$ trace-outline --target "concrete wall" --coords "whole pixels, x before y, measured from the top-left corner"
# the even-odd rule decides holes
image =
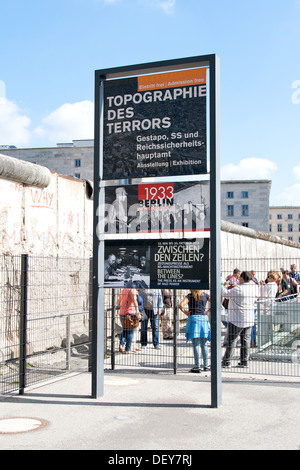
[[[221,181],[221,218],[226,221],[240,225],[247,224],[248,227],[258,230],[269,232],[269,198],[271,187],[271,181],[267,180],[252,180],[238,181]],[[43,165],[51,170],[61,174],[74,176],[79,173],[81,178],[93,181],[94,177],[94,140],[87,141],[75,141],[69,144],[58,144],[59,147],[34,149],[11,149],[1,150],[2,154],[7,155],[22,160]],[[234,206],[234,216],[227,215],[228,205]],[[248,205],[248,215],[243,215],[242,206]],[[81,167],[75,167],[75,160],[80,160]],[[228,192],[233,192],[233,198],[228,198]],[[247,193],[248,197],[242,197]]]
[[[265,274],[271,269],[281,270],[279,268],[289,269],[291,262],[295,262],[300,271],[300,244],[286,240],[280,238],[269,234],[222,221],[221,226],[221,254],[223,269],[228,275],[236,267],[242,270],[254,270],[260,273],[261,280],[265,279]]]
[[[1,253],[19,254],[26,253],[34,255],[71,257],[90,257],[92,253],[93,201],[87,197],[88,186],[86,181],[70,178],[52,173],[50,184],[44,189],[7,180],[0,179],[0,249]]]

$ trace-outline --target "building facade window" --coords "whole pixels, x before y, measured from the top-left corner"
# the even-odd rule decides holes
[[[244,227],[248,227],[250,225],[247,223],[242,223],[243,228]]]
[[[228,205],[227,208],[227,216],[233,217],[234,215],[234,206],[232,205]]]
[[[293,214],[288,214],[288,219],[291,220],[293,219]]]
[[[249,216],[249,206],[247,205],[242,205],[242,216]]]
[[[75,178],[81,179],[80,178],[80,174],[79,173],[75,173]]]
[[[248,198],[248,191],[242,191],[242,198]]]
[[[80,159],[76,159],[75,162],[75,167],[77,168],[81,167],[81,160]]]
[[[234,197],[234,192],[227,192],[227,198],[229,199],[233,199]]]
[[[288,224],[288,232],[293,232],[293,224]]]
[[[278,224],[277,226],[277,230],[278,232],[282,232],[282,224]]]
[[[282,214],[277,214],[277,219],[280,220],[282,219]]]

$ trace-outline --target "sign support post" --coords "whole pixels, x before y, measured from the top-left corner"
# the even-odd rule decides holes
[[[222,403],[222,385],[221,362],[221,320],[220,316],[221,284],[221,277],[220,262],[221,258],[220,237],[221,225],[220,202],[220,172],[219,125],[220,118],[219,101],[220,86],[219,73],[219,58],[215,56],[212,59],[210,69],[210,168],[211,226],[211,330],[211,407],[218,408]]]
[[[99,288],[100,279],[102,275],[103,267],[99,261],[101,258],[101,250],[103,250],[103,242],[99,241],[98,232],[98,225],[100,198],[100,184],[102,173],[102,133],[100,132],[103,116],[103,94],[98,77],[95,81],[95,129],[94,152],[94,190],[93,230],[93,269],[92,278],[93,282],[92,291],[92,299],[89,300],[92,302],[92,398],[96,399],[104,395],[104,294],[103,289]]]

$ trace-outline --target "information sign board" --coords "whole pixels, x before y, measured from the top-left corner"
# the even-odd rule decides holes
[[[178,240],[145,240],[135,241],[131,240],[113,241],[105,241],[104,282],[104,287],[117,288],[131,287],[144,288],[202,289],[209,289],[209,239]]]
[[[207,173],[206,105],[206,78],[207,68],[195,69],[123,79],[104,81],[103,171],[103,180],[178,175],[191,175]]]
[[[92,396],[98,398],[103,391],[104,365],[104,311],[105,287],[114,288],[132,287],[210,290],[211,303],[211,399],[213,408],[221,405],[221,384],[220,257],[220,190],[219,157],[219,58],[215,55],[201,56],[98,70],[95,76],[95,120],[94,241],[93,274]],[[195,175],[206,175],[208,185],[198,180],[199,185],[182,184],[195,179]],[[173,219],[170,210],[174,206],[181,217],[182,225]],[[204,222],[200,227],[194,214],[199,208]],[[209,200],[203,201],[199,196],[205,189],[209,190]],[[185,199],[190,190],[195,190],[191,198]],[[167,228],[162,221],[162,216],[167,216]]]

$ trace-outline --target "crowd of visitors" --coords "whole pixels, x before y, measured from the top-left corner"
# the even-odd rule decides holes
[[[164,340],[173,340],[173,320],[172,316],[173,306],[173,295],[172,290],[166,289],[161,290],[157,289],[125,288],[121,292],[118,298],[119,315],[121,319],[122,329],[120,340],[119,351],[124,354],[135,352],[148,347],[148,323],[150,322],[152,333],[152,342],[155,349],[160,350],[161,346],[159,342],[159,321],[161,318],[163,337]],[[195,367],[192,368],[191,372],[200,372],[200,365],[201,351],[203,356],[204,366],[204,370],[209,370],[209,360],[207,343],[210,339],[210,325],[206,309],[207,302],[211,299],[208,294],[199,290],[191,290],[189,294],[181,301],[178,307],[188,318],[185,331],[186,337],[186,341],[192,340],[195,363]],[[141,324],[141,338],[140,336],[141,349],[136,346],[132,347],[135,332],[140,324]]]
[[[280,271],[270,270],[265,279],[259,281],[254,271],[242,271],[237,268],[222,282],[222,307],[226,312],[226,321],[223,322],[227,329],[224,343],[225,351],[222,361],[222,367],[229,367],[237,340],[240,337],[240,361],[238,365],[243,368],[248,366],[251,346],[255,345],[256,334],[255,327],[256,305],[259,300],[262,304],[262,308],[271,299],[280,302],[286,301],[298,295],[300,283],[300,274],[297,270],[295,264],[291,264],[290,270],[281,269]],[[158,350],[162,348],[159,342],[159,322],[161,318],[163,340],[173,340],[173,295],[172,290],[126,288],[121,291],[118,300],[119,312],[122,324],[119,351],[125,354],[147,348],[148,344],[148,324],[150,319],[153,347]],[[177,306],[187,317],[185,331],[186,341],[192,342],[195,365],[190,371],[194,373],[201,373],[201,353],[203,361],[203,370],[209,370],[208,344],[211,334],[208,305],[210,295],[200,290],[191,290]],[[134,346],[134,335],[140,323],[141,325],[141,335],[140,339],[141,347]]]
[[[272,300],[280,302],[289,300],[298,295],[300,280],[300,275],[296,269],[296,265],[292,264],[289,271],[282,268],[280,271],[270,270],[264,280],[258,281],[254,271],[246,271],[242,272],[238,269],[234,270],[233,275],[228,276],[223,284],[222,293],[222,305],[228,315],[226,320],[227,332],[224,344],[226,348],[222,363],[222,367],[229,367],[236,341],[240,336],[240,361],[238,365],[241,367],[248,367],[248,363],[250,352],[250,347],[255,346],[256,336],[255,318],[257,301],[261,301],[262,313],[266,315],[269,302]]]

